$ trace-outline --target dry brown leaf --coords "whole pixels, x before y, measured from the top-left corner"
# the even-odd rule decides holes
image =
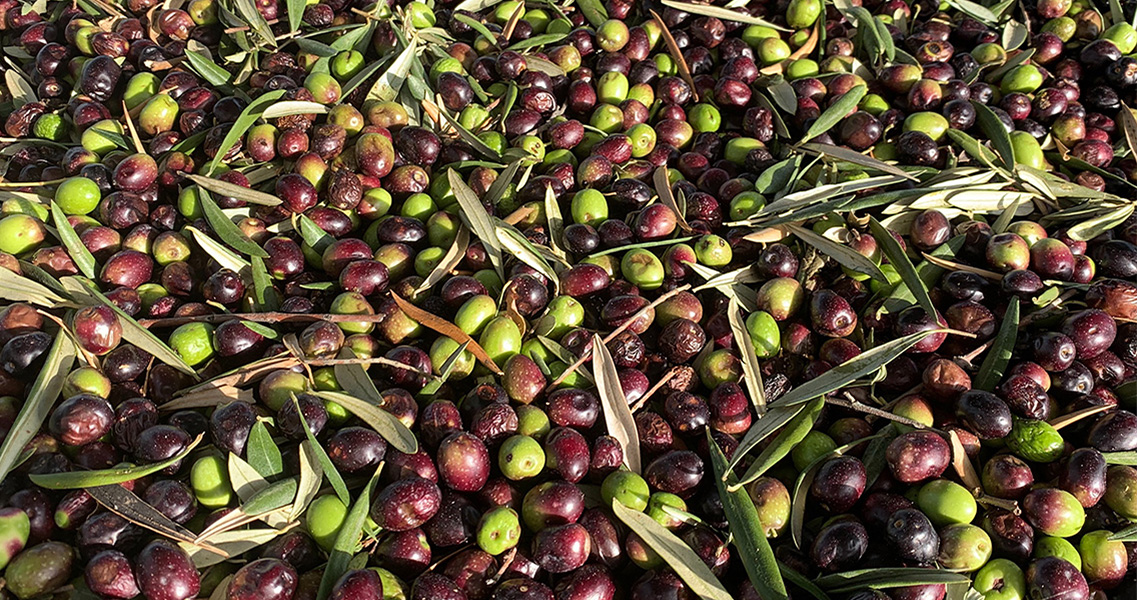
[[[977,473],[966,452],[957,432],[953,430],[949,432],[949,439],[952,449],[952,454],[953,466],[957,474],[964,483],[971,491],[982,490],[982,483]]]
[[[176,398],[158,407],[160,411],[169,411],[210,407],[237,401],[249,403],[255,403],[255,398],[252,390],[244,390],[231,386],[224,385],[213,387],[205,387]]]
[[[398,306],[408,317],[426,327],[447,336],[459,344],[468,342],[467,350],[471,352],[480,362],[496,374],[502,376],[503,372],[476,341],[455,325],[414,305],[397,294],[392,292],[392,297]]]
[[[661,31],[662,37],[666,44],[670,54],[677,67],[680,74],[690,87],[693,98],[697,102],[699,101],[698,92],[694,82],[692,74],[680,48],[664,22],[660,15],[653,10],[648,10],[660,27]]]
[[[1115,405],[1102,405],[1098,406],[1092,406],[1063,415],[1049,421],[1049,424],[1057,430],[1075,423],[1087,417],[1115,408]]]

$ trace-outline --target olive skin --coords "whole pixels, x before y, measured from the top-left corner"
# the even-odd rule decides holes
[[[173,543],[165,540],[157,540],[147,545],[136,558],[136,577],[139,589],[148,598],[163,600],[182,600],[195,597],[200,589],[200,576],[186,553]]]

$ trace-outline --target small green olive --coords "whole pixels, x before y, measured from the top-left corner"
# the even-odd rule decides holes
[[[322,495],[312,501],[305,514],[305,524],[308,532],[321,548],[329,551],[333,548],[337,536],[347,517],[347,507],[334,495]]]
[[[609,474],[601,484],[601,496],[605,505],[610,507],[614,500],[633,510],[642,512],[647,508],[650,495],[650,491],[646,480],[636,473],[626,470],[618,470]]]
[[[206,323],[188,323],[178,327],[171,333],[169,342],[170,346],[188,365],[193,366],[201,364],[213,357],[215,351],[213,344],[213,327]]]
[[[207,508],[219,508],[227,506],[233,499],[233,491],[229,479],[226,461],[217,455],[208,455],[197,460],[191,469],[190,476],[191,484],[198,502]]]
[[[505,477],[511,480],[518,481],[535,477],[541,473],[545,466],[546,459],[545,452],[540,443],[534,438],[523,435],[514,435],[505,440],[498,452],[498,461],[500,470]]]

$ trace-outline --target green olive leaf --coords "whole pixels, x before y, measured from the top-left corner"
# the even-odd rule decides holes
[[[818,142],[810,142],[801,146],[801,150],[822,156],[826,156],[841,161],[899,176],[915,181],[917,178],[903,169],[851,149]]]
[[[323,479],[323,467],[310,441],[306,440],[300,444],[299,460],[300,472],[297,493],[288,516],[288,521],[294,521],[300,517],[319,492],[321,483]]]
[[[607,12],[600,0],[577,0],[576,5],[587,20],[594,28],[598,28],[609,19]]]
[[[280,199],[270,194],[221,180],[196,174],[186,174],[185,177],[204,189],[224,196],[231,197],[252,204],[267,206],[276,206],[282,203]]]
[[[461,219],[477,238],[482,240],[489,258],[499,276],[504,280],[502,249],[496,233],[496,227],[493,220],[473,191],[455,170],[450,169],[447,173],[451,187],[461,208],[459,215]],[[499,194],[504,191],[504,186],[509,184],[508,180],[503,182],[503,178],[507,177],[511,179],[516,173],[519,162],[514,162],[493,184],[487,194],[491,194],[494,190],[494,186],[501,182]]]
[[[974,388],[986,391],[993,391],[1000,380],[1011,358],[1017,338],[1020,318],[1020,300],[1016,297],[1012,297],[1008,305],[997,335],[993,341],[974,381]]]
[[[815,580],[817,586],[831,593],[844,593],[870,589],[883,589],[916,585],[955,584],[969,583],[970,579],[967,574],[935,569],[912,567],[899,567],[897,568],[877,568],[857,570],[821,576]]]
[[[63,244],[69,255],[82,274],[89,278],[95,279],[97,265],[94,257],[82,242],[67,217],[53,200],[51,206],[52,217],[60,240]]]
[[[167,468],[184,459],[201,441],[203,435],[199,434],[188,446],[174,456],[162,462],[144,465],[97,470],[38,474],[30,474],[29,479],[41,488],[58,490],[69,489],[78,489],[123,483],[136,480]]]
[[[299,31],[303,20],[303,14],[307,6],[307,0],[287,0],[287,7],[289,27],[289,32],[295,32]]]
[[[184,229],[190,232],[191,236],[205,252],[223,267],[238,273],[249,268],[249,263],[240,256],[202,231],[188,224]]]
[[[186,48],[185,55],[192,70],[212,85],[216,87],[224,86],[230,84],[231,74],[208,57],[201,53]]]
[[[902,282],[914,296],[921,307],[925,310],[926,314],[933,317],[938,314],[925,283],[921,278],[910,260],[893,235],[874,217],[869,216],[869,223],[870,229],[885,255],[901,277]]]
[[[1137,522],[1116,532],[1115,532],[1108,537],[1112,541],[1133,542],[1137,542]]]
[[[736,489],[740,484],[728,468],[726,457],[708,429],[706,435],[719,496],[730,527],[731,539],[738,550],[749,578],[760,598],[771,600],[789,598],[775,557],[753,501],[746,489]]]
[[[925,338],[931,335],[945,333],[944,329],[935,329],[907,335],[872,348],[817,377],[791,390],[772,404],[778,406],[789,406],[806,403],[815,398],[830,394],[871,373],[878,371]]]
[[[361,491],[348,513],[338,532],[321,580],[317,600],[325,600],[330,594],[335,583],[348,570],[351,559],[358,550],[363,527],[369,515],[371,504],[371,496],[374,491],[383,468],[381,463],[367,485]]]
[[[790,232],[803,241],[815,247],[822,253],[832,258],[843,266],[855,272],[868,274],[871,278],[884,283],[888,283],[887,278],[874,261],[849,247],[820,235],[809,229],[795,225],[787,224],[786,226]]]
[[[907,285],[896,285],[886,296],[882,304],[882,311],[886,313],[896,313],[917,301],[914,295]],[[936,258],[953,259],[966,243],[966,235],[957,235],[928,254]],[[915,268],[920,279],[925,286],[935,285],[946,270],[924,259]]]
[[[1125,465],[1132,466],[1137,466],[1137,451],[1117,451],[1115,452],[1104,452],[1102,454],[1105,459],[1107,464]]]
[[[314,456],[321,467],[323,476],[327,479],[341,502],[346,506],[350,504],[350,495],[347,487],[341,475],[322,446],[311,431],[303,414],[297,404],[297,411],[306,432],[306,447]],[[297,402],[294,395],[292,401]]]
[[[809,128],[798,143],[800,145],[830,130],[854,110],[863,97],[867,94],[867,87],[863,85],[857,85],[845,93],[828,107]]]
[[[669,530],[645,513],[633,510],[614,499],[611,508],[618,518],[643,540],[646,545],[657,553],[664,561],[695,594],[705,600],[731,600],[732,596],[696,553],[682,540]]]
[[[273,440],[264,421],[259,419],[251,429],[246,445],[246,456],[249,464],[266,479],[271,479],[283,473],[283,463],[281,453],[278,446]]]
[[[772,434],[790,422],[806,409],[806,403],[798,403],[791,405],[777,405],[771,406],[766,415],[756,421],[743,437],[733,455],[729,467],[732,470],[740,464],[746,455]]]
[[[197,373],[176,353],[165,343],[123,311],[100,292],[96,284],[87,279],[75,276],[63,277],[61,282],[75,300],[88,305],[104,304],[115,312],[123,329],[122,338],[170,366],[190,376],[195,380],[199,379]]]
[[[268,253],[260,246],[251,240],[220,208],[212,198],[208,191],[200,190],[199,200],[205,217],[210,226],[220,239],[229,246],[246,255],[268,258]]]
[[[286,91],[282,89],[268,92],[259,96],[245,108],[226,134],[221,143],[214,158],[209,163],[205,172],[207,176],[211,175],[225,159],[225,157],[233,146],[248,130],[262,114],[266,109],[278,101]],[[259,17],[260,13],[253,9]]]
[[[977,122],[983,132],[991,141],[1004,167],[1009,170],[1013,170],[1016,163],[1015,153],[1008,133],[1003,123],[990,108],[984,104],[973,101],[972,103],[976,110]]]
[[[54,405],[61,391],[66,377],[75,361],[76,347],[70,337],[59,332],[56,337],[44,363],[31,387],[17,416],[0,446],[0,480],[4,479],[19,461],[24,449],[36,434]],[[0,268],[0,272],[11,273],[6,269]]]
[[[811,430],[825,402],[823,398],[817,398],[806,405],[806,409],[790,420],[778,435],[759,455],[747,470],[737,485],[746,485],[756,480],[791,452],[806,436]]]
[[[259,491],[242,504],[239,510],[250,516],[259,516],[286,506],[295,499],[298,488],[298,478],[294,477],[276,482]]]
[[[397,96],[409,74],[412,64],[416,59],[418,50],[417,45],[417,39],[412,39],[381,76],[377,80],[367,95],[367,99],[382,102],[393,101]]]
[[[400,421],[396,417],[379,406],[370,402],[340,392],[321,391],[315,394],[337,403],[362,420],[375,430],[396,449],[407,454],[412,454],[416,452],[418,447],[417,441],[413,433]]]
[[[759,417],[763,416],[766,412],[766,400],[761,370],[750,333],[745,324],[741,306],[737,299],[733,298],[729,301],[728,310],[728,316],[733,336],[733,341],[740,351],[745,384],[749,393],[751,401],[754,406]]]

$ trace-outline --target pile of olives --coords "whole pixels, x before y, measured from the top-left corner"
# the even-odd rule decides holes
[[[0,91],[0,458],[0,599],[467,600],[693,600],[715,587],[740,600],[1114,599],[1137,595],[1137,137],[1137,34],[1131,2],[1107,9],[1084,0],[1013,3],[781,0],[709,4],[648,0],[308,0],[0,1],[6,89]],[[744,539],[728,492],[752,503],[765,543]],[[829,380],[838,383],[780,423],[789,393]],[[744,482],[735,493],[715,482],[719,450]],[[750,548],[768,551],[779,593],[755,573]],[[267,512],[251,508],[282,488],[293,493]],[[618,505],[656,524],[650,532],[620,517]]]

